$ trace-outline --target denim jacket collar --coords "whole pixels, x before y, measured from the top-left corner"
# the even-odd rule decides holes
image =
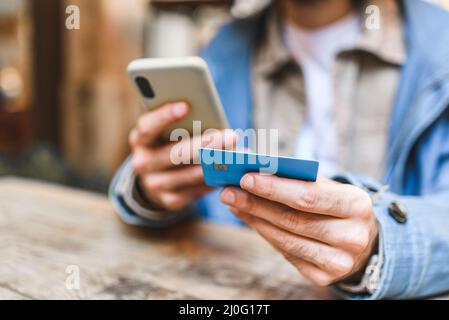
[[[401,2],[404,8],[407,53],[408,59],[402,71],[400,84],[391,121],[389,149],[386,165],[385,181],[391,184],[392,190],[398,192],[402,191],[404,176],[409,155],[413,147],[420,137],[449,107],[449,98],[446,90],[439,90],[449,85],[449,34],[440,31],[441,26],[447,26],[449,22],[449,14],[419,0],[408,0]],[[429,35],[436,35],[436,40],[432,40]]]
[[[358,43],[349,51],[359,51],[371,54],[384,61],[391,64],[402,65],[406,59],[406,54],[402,13],[396,1],[384,0],[372,0],[367,2],[362,8],[360,12],[360,17],[366,17],[365,9],[374,6],[379,13],[379,25],[372,29],[369,23],[362,23],[362,33]],[[279,10],[274,6],[270,6],[267,11],[266,21],[263,30],[264,30],[257,42],[255,52],[253,55],[255,72],[261,73],[270,76],[279,72],[286,66],[295,64],[295,60],[287,47],[283,38],[283,28]]]

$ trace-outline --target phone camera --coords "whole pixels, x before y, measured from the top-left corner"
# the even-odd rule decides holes
[[[150,99],[155,97],[154,92],[154,91],[150,83],[146,78],[142,77],[136,77],[135,80],[136,83],[143,96]]]

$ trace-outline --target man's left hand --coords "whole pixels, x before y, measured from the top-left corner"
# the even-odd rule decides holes
[[[373,212],[372,202],[367,192],[355,186],[342,184],[320,177],[317,182],[308,182],[252,173],[244,176],[240,182],[241,188],[231,187],[225,188],[221,195],[222,202],[230,206],[231,211],[252,227],[274,247],[284,255],[304,276],[321,286],[326,286],[347,278],[361,270],[366,264],[372,252],[378,236],[377,220]]]

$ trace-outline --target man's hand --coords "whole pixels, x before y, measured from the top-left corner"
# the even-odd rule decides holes
[[[213,189],[204,184],[203,172],[200,165],[175,165],[171,158],[171,150],[175,147],[178,153],[177,157],[183,159],[188,158],[189,162],[193,164],[193,158],[198,156],[197,150],[193,150],[195,146],[225,149],[231,148],[235,145],[236,137],[228,132],[217,132],[212,135],[203,135],[187,140],[165,144],[160,143],[160,136],[163,130],[174,124],[186,116],[189,110],[187,104],[180,102],[165,105],[141,116],[138,121],[137,127],[130,132],[129,141],[132,151],[132,159],[133,167],[139,178],[140,185],[149,201],[162,209],[172,211],[181,209]]]
[[[378,236],[377,221],[373,213],[372,203],[368,194],[361,189],[351,185],[340,184],[322,177],[315,183],[257,174],[246,174],[241,181],[241,188],[229,187],[224,189],[221,195],[221,201],[230,206],[231,211],[252,227],[291,262],[304,276],[321,286],[326,286],[351,276],[365,266]]]

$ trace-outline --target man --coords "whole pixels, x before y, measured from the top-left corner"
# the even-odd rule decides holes
[[[111,198],[126,223],[153,226],[167,226],[198,212],[208,219],[222,223],[238,223],[240,219],[253,228],[279,251],[305,276],[318,285],[334,285],[339,292],[353,298],[405,298],[429,296],[449,290],[449,230],[449,55],[448,14],[419,0],[396,1],[384,0],[362,2],[346,0],[279,0],[262,13],[250,18],[233,22],[222,30],[203,53],[210,66],[232,128],[274,128],[279,130],[281,153],[320,160],[320,179],[312,183],[248,173],[241,181],[241,188],[226,188],[220,192],[205,186],[200,166],[191,165],[175,167],[169,161],[170,145],[160,145],[158,138],[160,131],[188,114],[188,106],[182,103],[169,104],[142,116],[130,136],[133,155],[117,174],[111,186]],[[198,137],[203,145],[219,148],[233,146],[236,142],[233,136],[217,134],[213,137]],[[365,12],[376,12],[380,13],[380,29],[365,22]]]

